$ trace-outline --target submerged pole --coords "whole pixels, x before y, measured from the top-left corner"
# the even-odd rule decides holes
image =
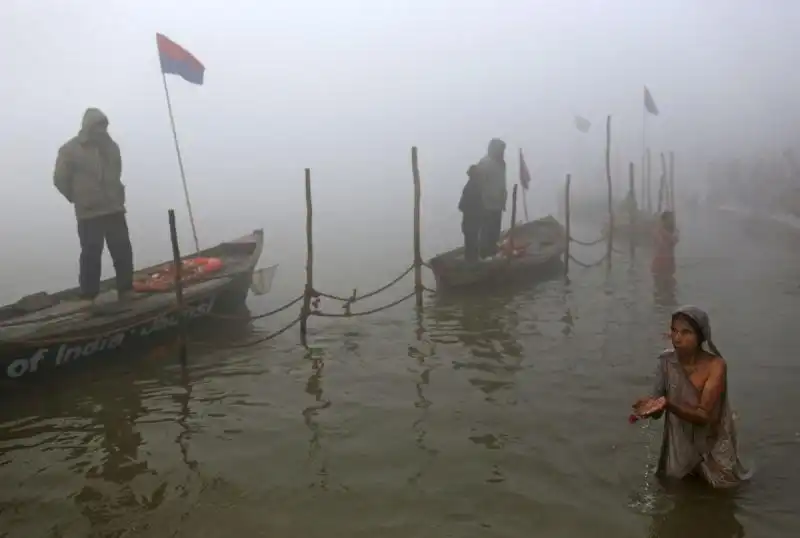
[[[611,147],[611,125],[612,117],[608,114],[606,125],[606,150],[605,154],[606,174],[608,194],[608,199],[609,225],[607,243],[607,264],[610,268],[612,262],[613,242],[613,238],[615,225],[614,223],[613,200],[611,169],[611,159],[610,155]]]
[[[514,248],[514,241],[513,237],[514,233],[514,229],[516,224],[517,202],[517,189],[518,185],[514,184],[512,191],[512,201],[511,222],[509,232],[509,245],[511,252],[509,256],[509,261],[513,258]],[[523,194],[523,201],[524,199],[524,192]]]
[[[675,178],[674,174],[675,162],[675,156],[674,151],[669,151],[669,181],[670,193],[669,191],[670,208],[673,212],[673,218],[675,215],[675,193],[674,188]]]
[[[169,209],[168,215],[170,238],[172,249],[174,272],[174,281],[176,301],[178,312],[178,322],[179,334],[178,338],[179,348],[179,357],[182,364],[185,364],[187,357],[186,347],[185,320],[184,304],[182,282],[182,264],[177,232],[175,213],[173,209]]]
[[[565,225],[566,241],[564,255],[564,273],[567,277],[569,270],[570,251],[571,235],[571,227],[570,220],[571,220],[570,207],[571,173],[566,175],[565,196]]]
[[[635,200],[636,200],[635,189],[635,179],[634,162],[629,162],[629,194],[634,203],[629,204],[629,231],[630,253],[632,259],[635,255],[636,243],[636,236],[638,232],[637,215]]]
[[[412,171],[414,190],[414,212],[413,229],[414,267],[414,284],[416,307],[421,310],[423,303],[422,265],[421,248],[420,213],[421,193],[420,176],[418,162],[418,151],[416,146],[412,146],[411,151]]]
[[[311,173],[310,168],[305,168],[305,191],[306,213],[306,238],[307,248],[306,271],[306,282],[304,290],[300,322],[301,344],[307,346],[307,322],[311,312],[311,303],[313,292],[313,214],[311,188]]]

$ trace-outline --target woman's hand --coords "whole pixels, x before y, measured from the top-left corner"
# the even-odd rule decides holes
[[[639,400],[633,405],[634,413],[640,417],[645,417],[653,415],[663,411],[666,407],[666,398],[663,396],[655,399],[651,398],[644,398]]]

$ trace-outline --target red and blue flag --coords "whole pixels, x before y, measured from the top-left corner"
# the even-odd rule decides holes
[[[167,74],[174,74],[193,84],[202,85],[204,80],[205,67],[197,58],[185,49],[162,34],[156,33],[157,45],[162,73]]]

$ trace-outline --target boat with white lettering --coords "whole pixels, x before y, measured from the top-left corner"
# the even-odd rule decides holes
[[[53,293],[41,292],[24,297],[15,303],[0,307],[0,387],[12,383],[42,378],[107,354],[141,347],[178,326],[180,319],[174,287],[174,264],[169,261],[137,271],[135,275],[137,292],[133,299],[118,301],[113,277],[101,282],[101,293],[92,305],[79,301],[79,288]],[[256,230],[249,235],[226,242],[183,258],[181,266],[188,270],[182,278],[184,307],[179,313],[189,322],[217,313],[231,312],[242,308],[253,283],[253,275],[263,249],[263,230]],[[193,270],[200,266],[212,267],[206,272]]]

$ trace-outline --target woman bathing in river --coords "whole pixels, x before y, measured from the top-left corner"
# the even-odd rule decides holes
[[[657,275],[672,275],[675,271],[675,248],[679,240],[679,235],[675,225],[674,213],[671,211],[664,211],[660,216],[654,231],[654,255],[651,265],[651,271]]]
[[[658,465],[658,474],[665,477],[681,479],[690,475],[700,476],[715,488],[733,487],[750,476],[740,461],[736,432],[728,395],[726,363],[711,340],[711,330],[708,315],[702,310],[693,306],[684,306],[673,313],[671,320],[671,338],[674,349],[663,352],[659,357],[653,394],[649,397],[638,399],[633,406],[635,416],[657,419],[666,411],[661,449]]]

